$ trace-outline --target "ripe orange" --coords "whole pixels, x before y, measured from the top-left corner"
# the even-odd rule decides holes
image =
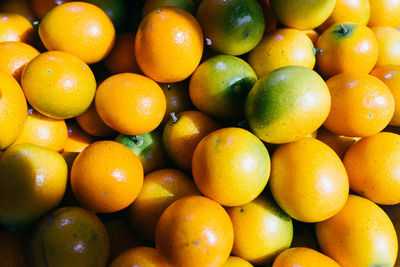
[[[317,139],[311,138],[306,138],[295,142],[279,146],[275,151],[272,157],[271,166],[270,188],[275,200],[282,209],[294,219],[304,222],[316,222],[325,220],[331,217],[341,210],[347,200],[349,189],[349,183],[345,168],[342,162],[335,152],[329,147]]]
[[[93,101],[89,108],[83,113],[75,118],[80,127],[87,133],[93,136],[100,137],[110,137],[114,136],[118,133],[104,123],[101,119],[96,110],[94,101]]]
[[[191,14],[184,10],[176,7],[162,7],[154,10],[144,17],[140,24],[135,41],[135,54],[138,65],[145,75],[158,82],[168,83],[179,82],[189,77],[197,67],[200,61],[203,50],[203,37],[202,30],[196,20]]]
[[[94,137],[89,135],[83,131],[75,121],[68,121],[67,124],[68,134],[68,138],[65,144],[63,152],[78,152],[78,153],[82,151],[88,146],[95,141]]]
[[[29,0],[31,6],[36,15],[39,19],[41,19],[52,9],[57,6],[65,3],[71,1],[69,0]]]
[[[136,247],[134,248],[128,249],[120,254],[110,263],[109,267],[126,267],[130,266],[147,267],[169,267],[165,260],[160,253],[160,251],[151,247]]]
[[[326,144],[336,152],[342,160],[346,152],[350,147],[350,146],[361,138],[357,137],[350,137],[342,135],[335,134],[331,132],[324,127],[319,127],[317,135],[317,139],[325,143]]]
[[[394,99],[388,87],[381,81],[377,78],[371,75],[363,73],[342,73],[332,77],[326,82],[329,88],[331,95],[331,109],[329,115],[323,125],[329,130],[339,135],[358,137],[370,136],[379,132],[386,127],[392,118],[394,113]]]
[[[27,43],[31,43],[33,40],[34,32],[33,27],[30,21],[26,18],[16,13],[0,13],[0,42],[11,41],[18,41]]]
[[[143,181],[143,168],[137,156],[125,146],[113,141],[99,141],[90,145],[81,152],[75,160],[72,166],[70,177],[72,189],[75,196],[80,203],[93,211],[106,213],[119,211],[130,205],[137,197],[142,187]]]
[[[39,35],[45,47],[49,50],[55,50],[64,51],[75,55],[88,64],[96,63],[105,58],[111,50],[114,44],[115,38],[115,31],[113,23],[105,12],[98,7],[92,4],[81,2],[71,2],[57,6],[47,13],[39,25]]]
[[[400,205],[391,205],[389,206],[384,206],[382,207],[383,209],[389,217],[393,224],[393,225],[395,228],[398,239],[398,245],[400,242],[400,238],[399,240],[400,234]],[[399,251],[397,257],[394,267],[398,267],[400,266],[400,262]]]
[[[253,265],[247,261],[239,257],[235,256],[230,256],[227,261],[226,261],[222,267],[253,267]]]
[[[400,0],[370,0],[371,11],[370,18],[368,24],[369,27],[385,26],[387,27],[398,28],[400,24],[400,16],[398,16],[400,9]]]
[[[155,236],[155,240],[156,248],[159,249],[165,258],[171,265],[179,267],[189,266],[193,267],[216,266],[220,266],[224,264],[229,256],[232,248],[234,235],[232,223],[224,208],[217,203],[207,198],[200,196],[186,196],[176,201],[167,208],[163,213],[157,225]]]
[[[273,264],[272,267],[291,267],[297,266],[318,267],[322,266],[329,267],[341,267],[336,262],[327,256],[315,250],[309,248],[301,247],[294,247],[296,248],[291,248],[284,251],[278,255]]]
[[[400,31],[396,29],[389,27],[375,27],[371,28],[374,33],[377,39],[378,45],[378,60],[375,67],[392,64],[396,65],[400,65]]]

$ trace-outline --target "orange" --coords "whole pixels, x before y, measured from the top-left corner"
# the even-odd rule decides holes
[[[199,142],[209,133],[221,127],[212,119],[203,113],[198,111],[188,110],[190,111],[184,111],[176,115],[171,112],[171,118],[164,128],[163,132],[162,141],[166,152],[169,158],[179,167],[184,170],[190,171],[192,167],[192,159],[194,151]]]
[[[303,66],[312,69],[314,68],[315,62],[314,47],[312,42],[305,33],[295,29],[284,28],[273,31],[266,34],[256,48],[249,53],[248,60],[249,63],[260,79],[270,72],[281,67],[293,65],[298,66]]]
[[[194,15],[197,8],[196,0],[146,0],[143,7],[142,16],[144,17],[154,9],[166,6],[173,6],[181,8]]]
[[[389,218],[381,208],[372,202],[364,198],[354,195],[350,195],[344,207],[338,214],[327,220],[316,224],[316,232],[319,244],[323,252],[334,260],[341,266],[345,267],[364,266],[393,266],[397,256],[398,247],[396,233],[392,223]]]
[[[318,1],[300,0],[295,1],[289,0],[270,0],[272,10],[278,21],[288,27],[303,30],[311,29],[315,28],[319,26],[330,16],[334,9],[336,0],[322,0]]]
[[[224,128],[213,132],[204,137],[197,146],[194,152],[192,162],[192,172],[194,180],[201,193],[210,198],[225,206],[236,206],[245,204],[253,200],[262,192],[268,181],[270,173],[270,161],[269,154],[265,146],[255,135],[244,129],[231,127],[233,128]]]
[[[312,42],[314,47],[315,46],[316,46],[319,37],[319,33],[316,30],[312,29],[308,29],[310,30],[303,30],[302,32],[306,34]],[[319,49],[312,49],[314,50],[314,54],[319,53],[323,52],[318,50]]]
[[[245,105],[245,114],[252,132],[265,142],[277,144],[291,142],[301,139],[316,131],[320,127],[327,117],[329,113],[331,100],[328,88],[323,79],[314,71],[302,66],[286,66],[271,72],[259,80],[254,86],[248,95]]]
[[[226,261],[222,267],[253,267],[253,265],[247,261],[239,257],[235,256],[230,256],[227,261]]]
[[[94,137],[89,135],[83,131],[75,121],[68,121],[67,125],[68,133],[68,138],[65,144],[63,152],[80,152],[86,148],[89,145],[95,141]]]
[[[224,208],[217,203],[207,198],[200,196],[186,196],[176,201],[167,208],[163,213],[157,225],[155,236],[155,240],[156,248],[160,250],[164,257],[171,265],[179,267],[188,266],[194,267],[215,266],[221,266],[225,263],[229,256],[232,248],[234,235],[232,223]]]
[[[197,67],[202,56],[203,48],[203,37],[202,30],[196,20],[191,14],[184,10],[176,7],[162,7],[152,11],[142,19],[135,40],[135,54],[138,65],[145,75],[158,82],[167,83],[179,82],[189,77]]]
[[[29,0],[31,6],[36,15],[39,19],[42,19],[50,10],[59,5],[60,5],[70,1],[68,0]]]
[[[108,126],[117,131],[129,135],[141,135],[149,132],[155,129],[161,122],[164,116],[166,108],[166,102],[164,94],[158,84],[149,78],[142,75],[130,73],[117,74],[108,78],[100,84],[96,92],[95,101],[96,109],[100,117]]]
[[[101,119],[96,110],[94,102],[93,101],[91,105],[90,106],[85,112],[75,118],[80,127],[87,133],[93,136],[100,137],[106,137],[115,136],[117,132],[115,131],[104,123]]]
[[[169,267],[169,266],[164,259],[158,250],[150,247],[137,247],[129,249],[124,251],[115,258],[108,267],[125,267],[129,266],[146,267]]]
[[[94,213],[79,207],[64,207],[55,210],[42,219],[36,226],[33,233],[30,244],[30,249],[31,261],[33,266],[57,266],[61,267],[74,266],[84,266],[89,267],[106,266],[109,253],[109,238],[106,230],[103,224],[100,220]]]
[[[294,219],[304,222],[316,222],[326,220],[339,212],[346,202],[349,190],[349,183],[345,168],[342,162],[335,152],[325,144],[318,140],[313,138],[306,138],[295,142],[279,146],[275,151],[271,160],[271,175],[269,185],[274,198],[282,209]]]
[[[22,75],[21,82],[25,95],[28,101],[36,110],[45,115],[57,119],[65,119],[74,117],[83,113],[90,105],[94,97],[96,88],[96,83],[95,78],[89,66],[77,57],[67,53],[59,51],[49,51],[41,54],[29,62]]]
[[[398,244],[399,246],[400,238],[399,240],[400,234],[400,205],[392,205],[388,206],[384,206],[382,207],[391,220],[395,228],[398,239]],[[398,267],[400,266],[400,262],[399,251],[397,257],[394,267]]]
[[[270,196],[262,195],[249,203],[240,206],[227,208],[227,211],[232,221],[234,229],[234,242],[232,254],[240,257],[256,265],[264,265],[272,262],[275,257],[283,250],[289,248],[293,237],[293,226],[291,218],[277,206]]]
[[[24,267],[29,266],[27,244],[27,239],[28,233],[25,231],[13,231],[6,229],[2,229],[0,232],[0,266],[20,267]]]
[[[370,18],[368,24],[369,27],[384,26],[395,28],[398,28],[400,24],[400,18],[398,15],[400,11],[400,0],[370,0],[371,11]]]
[[[381,81],[377,78],[371,75],[363,73],[341,73],[330,78],[327,82],[331,96],[331,109],[329,115],[324,123],[326,128],[336,134],[340,135],[358,137],[370,136],[379,132],[386,127],[392,118],[394,113],[394,99],[388,87]]]
[[[378,204],[391,205],[400,203],[400,173],[398,173],[398,163],[400,159],[400,135],[386,132],[381,132],[375,135],[363,138],[351,146],[345,156],[343,161],[349,177],[350,186],[352,190]]]
[[[396,65],[400,65],[400,31],[396,29],[389,27],[374,27],[370,29],[374,32],[377,39],[378,45],[378,60],[375,67],[392,64]]]
[[[32,24],[37,18],[36,17],[36,16],[31,8],[30,4],[31,0],[3,0],[1,4],[0,5],[0,10],[3,12],[12,13],[16,13],[21,15],[28,19]]]
[[[366,0],[336,0],[335,6],[333,11],[327,20],[318,28],[319,32],[323,32],[332,25],[337,23],[350,22],[357,23],[363,25],[367,25],[370,17],[370,2],[372,1]]]
[[[70,177],[72,189],[75,196],[80,203],[93,211],[106,213],[119,211],[130,205],[138,196],[143,184],[143,167],[138,158],[130,149],[119,143],[112,141],[98,141],[90,145],[81,152],[75,160],[72,166]]]
[[[65,145],[68,138],[68,133],[67,126],[64,120],[57,120],[49,118],[43,115],[32,109],[29,109],[27,119],[24,125],[24,129],[17,139],[13,144],[13,145],[25,143],[30,143],[34,144],[51,149],[55,151],[59,152],[63,150]]]
[[[338,155],[341,159],[343,158],[346,152],[350,147],[350,146],[361,138],[357,137],[350,137],[342,135],[335,134],[331,132],[324,127],[322,127],[318,129],[317,139],[323,142],[333,149]]]
[[[56,7],[46,14],[39,25],[39,36],[45,47],[49,50],[56,50],[68,52],[75,55],[88,64],[96,63],[105,58],[111,50],[114,44],[115,38],[115,31],[113,23],[105,12],[98,7],[92,4],[81,2],[70,2]]]
[[[27,64],[35,57],[40,54],[37,50],[31,46],[22,42],[11,41],[13,42],[0,42],[0,69],[8,74],[13,76],[20,83],[21,76],[24,69]]]
[[[67,180],[67,166],[63,157],[58,153],[52,150],[32,144],[20,144],[8,148],[0,158],[0,221],[4,226],[16,228],[27,226],[43,215],[57,206],[63,197],[66,188]]]
[[[111,51],[104,61],[105,66],[111,74],[115,74],[128,72],[135,73],[142,73],[138,65],[137,65],[134,47],[135,34],[131,33],[123,33],[116,36],[116,40],[114,45]]]
[[[400,126],[400,65],[388,65],[386,66],[382,66],[374,68],[374,70],[370,74],[378,78],[386,84],[390,90],[394,98],[395,106],[394,114],[389,124],[395,126]]]
[[[272,267],[292,267],[297,266],[318,267],[322,266],[329,267],[341,267],[335,261],[323,254],[315,250],[309,248],[301,247],[297,247],[295,248],[291,248],[284,251],[278,255],[273,264]]]
[[[22,132],[27,116],[27,104],[22,90],[17,81],[11,76],[7,74],[2,71],[0,71],[0,121],[0,151],[6,148],[12,144]]]
[[[26,18],[16,13],[4,13],[0,12],[0,42],[11,41],[18,41],[27,43],[31,43],[33,40],[34,32],[33,27],[30,21]]]
[[[374,67],[378,59],[378,44],[374,33],[367,26],[355,23],[338,23],[331,26],[319,36],[316,48],[323,50],[321,54],[317,54],[317,67],[320,73],[323,77],[328,78],[342,72],[354,72],[369,73]]]
[[[140,235],[150,241],[154,241],[154,236],[157,223],[164,210],[175,201],[180,198],[189,195],[200,195],[200,194],[192,180],[180,171],[175,169],[163,169],[152,172],[145,176],[142,190],[136,200],[129,206],[128,211],[131,221],[134,227]]]

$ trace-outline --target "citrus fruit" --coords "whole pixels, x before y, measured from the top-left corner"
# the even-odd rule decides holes
[[[203,37],[202,30],[194,17],[188,12],[180,8],[174,7],[162,7],[153,10],[142,19],[135,40],[135,54],[138,65],[145,75],[158,82],[166,83],[170,83],[182,81],[190,76],[198,66],[203,52]]]
[[[0,10],[4,12],[11,13],[16,13],[26,18],[32,23],[37,19],[36,16],[31,8],[31,5],[30,5],[32,1],[28,0],[3,0],[0,4]]]
[[[293,237],[293,227],[291,218],[277,206],[270,196],[260,195],[258,198],[246,204],[240,206],[227,208],[227,211],[232,221],[234,232],[234,243],[232,253],[233,254],[247,260],[253,264],[262,265],[272,262],[275,257],[283,250],[289,248]]]
[[[93,211],[106,213],[115,212],[123,209],[130,205],[137,197],[142,187],[143,181],[143,168],[141,163],[137,156],[128,148],[121,144],[113,141],[98,141],[90,145],[81,152],[75,160],[72,166],[70,177],[72,189],[75,196],[80,203]]]
[[[381,208],[372,202],[364,198],[354,195],[350,195],[345,205],[341,211],[330,219],[316,224],[316,232],[319,244],[323,252],[334,260],[341,266],[345,267],[349,266],[393,266],[397,256],[398,247],[396,233],[392,223],[389,218]]]
[[[266,34],[258,45],[249,54],[248,61],[260,79],[270,72],[281,67],[294,65],[297,66],[302,66],[313,69],[315,62],[314,47],[312,42],[305,33],[295,29],[284,28],[273,31]]]
[[[331,95],[331,109],[329,115],[323,125],[329,130],[339,135],[358,137],[370,136],[379,132],[386,127],[392,118],[394,113],[394,99],[388,87],[381,81],[377,78],[371,75],[363,73],[352,73],[348,72],[335,75],[326,81]]]
[[[247,62],[239,58],[228,55],[219,55],[208,59],[201,64],[196,70],[191,77],[189,87],[190,98],[195,106],[201,111],[211,116],[221,119],[239,119],[244,117],[244,105],[246,97],[248,93],[256,82],[257,78],[256,74]]]
[[[186,196],[176,201],[167,208],[161,216],[156,228],[155,239],[156,248],[159,249],[164,257],[171,265],[179,267],[188,266],[196,267],[213,266],[220,266],[224,264],[229,256],[232,248],[234,235],[232,223],[224,208],[217,203],[207,198],[200,196]]]
[[[330,108],[330,96],[328,88],[322,78],[314,71],[302,66],[286,66],[271,72],[262,78],[254,85],[247,98],[245,105],[245,114],[252,132],[262,140],[269,143],[284,143],[296,141],[307,136],[319,128],[328,116]]]
[[[105,58],[111,50],[115,40],[115,31],[113,23],[105,12],[98,7],[92,4],[81,2],[71,2],[57,6],[47,13],[39,25],[39,36],[45,47],[49,50],[55,50],[67,52],[77,56],[82,60],[88,64],[96,63]]]
[[[318,1],[300,0],[296,1],[290,0],[270,0],[272,10],[278,21],[288,27],[302,30],[311,29],[315,28],[319,26],[330,16],[334,9],[336,0],[322,0]]]
[[[399,243],[400,231],[400,205],[390,205],[388,206],[382,206],[382,208],[386,213],[389,217],[393,224],[393,225],[395,228],[398,239],[398,243]],[[399,251],[397,257],[394,267],[399,267],[400,265]]]
[[[33,41],[34,32],[33,27],[30,21],[26,18],[16,13],[6,13],[0,12],[0,42],[11,41],[18,41],[22,42],[29,43]]]
[[[80,128],[78,124],[74,121],[73,120],[71,121],[67,121],[68,138],[65,144],[63,152],[78,152],[78,153],[85,149],[87,146],[96,141],[94,137],[89,135]]]
[[[400,65],[400,31],[396,29],[389,27],[374,27],[370,29],[374,32],[377,39],[378,47],[378,60],[375,67],[392,64],[396,65]]]
[[[93,4],[101,8],[109,17],[113,23],[115,28],[117,32],[120,32],[124,30],[124,27],[127,22],[128,18],[128,8],[126,4],[126,1],[122,0],[115,0],[111,1],[105,0],[86,0],[82,1],[85,2]]]
[[[67,2],[70,2],[70,0],[28,0],[32,9],[38,18],[41,19],[52,9],[57,6],[63,4]]]
[[[260,5],[262,9],[264,14],[265,24],[265,32],[268,32],[276,30],[278,25],[277,26],[278,23],[276,18],[271,8],[270,1],[271,0],[257,0],[258,4]]]
[[[235,256],[230,256],[227,261],[226,261],[222,267],[253,267],[253,265],[247,261],[239,257]]]
[[[169,266],[164,259],[158,250],[151,247],[136,247],[134,248],[128,249],[120,254],[111,262],[110,267],[118,267],[135,266],[142,267],[140,266],[153,267],[167,267]]]
[[[141,135],[149,132],[155,129],[161,122],[164,116],[166,108],[166,102],[164,94],[158,84],[149,78],[142,75],[130,73],[123,73],[114,75],[108,78],[100,84],[96,92],[95,101],[96,109],[100,117],[108,126],[117,131],[129,135]]]
[[[0,128],[2,129],[0,132],[0,151],[6,148],[12,144],[22,132],[28,114],[27,111],[27,104],[22,90],[17,81],[11,76],[0,70]]]
[[[199,5],[196,16],[204,33],[207,43],[212,49],[224,54],[235,55],[241,55],[250,51],[261,41],[265,28],[265,24],[263,12],[256,0],[233,0],[229,1],[213,0],[203,0]]]
[[[279,254],[276,258],[272,266],[275,267],[303,266],[312,267],[326,266],[327,267],[339,267],[340,265],[330,258],[323,254],[315,250],[309,248],[301,247],[294,247],[296,248],[291,248],[284,251]]]
[[[94,97],[96,88],[96,83],[95,78],[89,66],[77,57],[61,51],[50,51],[41,54],[29,62],[22,75],[21,84],[28,102],[36,110],[49,117],[57,119],[65,119],[74,117],[83,113],[90,105]]]
[[[323,50],[321,54],[317,54],[317,67],[320,73],[323,77],[328,78],[342,72],[354,72],[369,73],[374,67],[378,59],[378,44],[374,33],[367,26],[355,23],[338,23],[331,26],[319,36],[316,48]]]
[[[225,128],[212,132],[202,139],[194,151],[192,162],[192,172],[194,180],[201,193],[210,198],[225,206],[236,206],[245,204],[253,200],[262,192],[268,181],[270,173],[270,161],[269,154],[265,146],[255,135],[244,129],[231,127],[233,128]]]
[[[400,11],[400,0],[370,0],[371,12],[368,24],[369,27],[384,26],[395,28],[399,27],[400,23],[400,18],[398,15]]]
[[[107,263],[109,252],[109,238],[106,230],[103,224],[100,220],[94,213],[79,207],[64,207],[55,210],[42,219],[35,228],[33,234],[30,244],[30,253],[32,260],[33,266],[57,266],[61,267],[72,266],[101,267],[105,267]]]
[[[272,194],[280,207],[294,219],[304,222],[316,222],[325,220],[331,217],[341,210],[347,200],[349,189],[349,183],[345,168],[342,162],[335,152],[325,144],[318,140],[313,138],[306,138],[295,142],[279,146],[275,151],[271,160],[271,175],[269,184]]]
[[[0,223],[7,227],[12,227],[17,228],[26,226],[33,222],[41,216],[57,206],[61,200],[65,192],[67,181],[67,166],[63,157],[58,153],[52,150],[32,144],[20,144],[8,148],[0,158]]]
[[[153,10],[157,8],[160,8],[166,6],[172,6],[181,8],[195,16],[195,12],[197,8],[196,0],[146,0],[144,4],[142,13],[143,17],[144,17]]]
[[[336,152],[341,159],[343,158],[346,152],[350,147],[353,144],[361,138],[357,137],[352,137],[341,135],[336,134],[331,132],[324,127],[319,127],[317,135],[317,139],[321,141],[326,144]]]
[[[28,240],[28,232],[19,230],[13,231],[6,229],[2,229],[0,232],[0,262],[1,266],[20,267],[24,267],[29,266],[27,245],[26,244]]]
[[[310,30],[302,30],[302,31],[312,42],[314,47],[315,46],[316,46],[319,36],[319,34],[316,30],[312,29],[308,29]],[[318,53],[322,53],[322,50],[314,49],[314,54]]]

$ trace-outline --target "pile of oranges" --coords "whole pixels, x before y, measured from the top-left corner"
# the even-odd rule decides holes
[[[0,4],[0,266],[9,267],[41,266],[114,267],[226,267],[271,266],[275,267],[314,266],[400,266],[398,247],[400,228],[400,34],[400,0],[86,0],[81,2],[53,0],[2,0]]]

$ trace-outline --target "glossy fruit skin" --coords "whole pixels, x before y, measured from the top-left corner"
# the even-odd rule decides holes
[[[294,219],[304,222],[316,222],[326,220],[339,212],[346,202],[349,190],[349,183],[345,168],[341,160],[333,150],[319,140],[312,138],[306,138],[295,142],[279,146],[275,151],[271,160],[271,175],[269,184],[273,197],[281,208]]]
[[[98,141],[90,145],[81,152],[75,160],[72,166],[70,177],[71,186],[74,194],[79,202],[93,211],[106,213],[119,211],[130,205],[138,196],[143,184],[143,167],[138,158],[131,150],[119,143],[112,141]]]
[[[166,6],[173,6],[181,8],[190,13],[194,16],[197,8],[196,0],[146,0],[143,7],[142,16],[144,17],[154,9],[159,8]]]
[[[325,81],[328,87],[331,95],[331,110],[324,124],[327,129],[337,134],[346,136],[359,137],[363,137],[373,135],[381,131],[387,126],[394,114],[394,99],[388,87],[382,81],[371,75],[363,73],[353,73],[349,72],[336,75]]]
[[[265,29],[265,24],[263,12],[261,8],[255,0],[233,0],[229,1],[217,0],[203,0],[199,5],[196,16],[204,32],[207,44],[214,50],[222,54],[237,55],[242,55],[252,50],[261,40]]]
[[[189,87],[190,98],[195,106],[201,111],[215,118],[228,120],[231,119],[239,119],[244,117],[244,104],[247,95],[257,80],[256,74],[247,62],[239,58],[228,55],[219,55],[211,58],[202,63],[196,70],[191,77]]]
[[[0,132],[0,150],[4,150],[14,142],[22,132],[28,113],[27,112],[27,105],[24,94],[20,86],[16,80],[12,76],[0,71],[0,128],[2,129]]]
[[[77,57],[68,53],[59,51],[50,51],[41,54],[29,62],[22,75],[21,84],[28,102],[34,109],[47,116],[56,119],[65,119],[74,117],[83,113],[90,105],[94,97],[96,88],[96,83],[95,78],[89,66]]]
[[[145,76],[131,73],[115,74],[108,78],[100,84],[96,92],[95,101],[96,109],[101,119],[111,128],[121,133],[129,135],[140,135],[145,134],[155,129],[161,122],[164,116],[166,108],[166,102],[164,94],[158,84]]]
[[[354,195],[350,195],[344,207],[338,214],[327,220],[316,224],[316,232],[319,244],[324,254],[330,257],[343,267],[352,266],[393,266],[396,259],[398,249],[396,233],[392,223],[389,218],[381,208],[372,202],[364,198]]]
[[[21,15],[14,13],[4,13],[0,12],[0,42],[11,41],[18,41],[26,43],[29,43],[33,41],[34,32],[33,27],[29,20]]]
[[[289,248],[293,237],[293,226],[291,218],[279,208],[270,196],[260,195],[258,198],[244,205],[227,208],[227,211],[232,221],[234,229],[234,243],[232,253],[233,254],[251,262],[252,264],[261,265],[272,262],[275,257],[283,250]],[[271,225],[275,225],[272,229]]]
[[[30,253],[33,265],[34,267],[49,266],[58,266],[62,267],[66,266],[87,267],[106,267],[109,251],[109,238],[106,230],[103,224],[100,220],[94,213],[79,207],[64,207],[55,210],[40,221],[35,228],[30,244]]]
[[[209,266],[221,266],[228,258],[232,248],[234,235],[232,223],[226,211],[217,203],[207,198],[200,196],[186,196],[176,201],[167,208],[162,215],[157,225],[155,236],[155,240],[156,248],[160,250],[164,257],[171,265],[179,267],[188,266],[198,267]]]
[[[316,48],[322,49],[322,54],[317,54],[317,67],[321,75],[325,78],[329,78],[337,74],[344,72],[354,72],[369,73],[374,67],[378,59],[378,44],[375,36],[371,29],[366,26],[355,23],[338,23],[331,26],[319,36]]]
[[[371,11],[370,18],[368,22],[368,27],[385,26],[394,28],[398,28],[400,24],[400,18],[398,15],[400,11],[400,0],[376,0],[374,1],[370,1]]]
[[[297,29],[301,30],[312,29],[317,27],[321,25],[330,15],[334,9],[336,0],[311,1],[305,0],[298,1],[284,0],[270,0],[272,10],[277,19],[283,24],[288,27]]]
[[[154,241],[154,236],[157,223],[164,210],[175,201],[182,197],[190,195],[200,195],[193,181],[183,173],[176,169],[162,169],[150,173],[145,176],[142,189],[136,200],[128,208],[128,213],[132,224],[138,233],[150,241]]]
[[[312,41],[304,33],[296,29],[284,28],[273,31],[266,34],[258,45],[249,54],[248,61],[260,79],[273,70],[286,66],[303,66],[313,70],[315,63],[314,47]]]
[[[377,39],[378,47],[378,60],[375,67],[393,64],[394,65],[400,65],[400,31],[396,29],[389,27],[374,27],[370,29],[374,32]]]
[[[197,67],[200,61],[203,51],[203,35],[201,27],[195,18],[188,12],[182,9],[175,7],[162,7],[152,11],[142,19],[135,40],[135,52],[137,63],[144,74],[157,82],[167,83],[171,83],[183,81],[191,75]]]
[[[91,3],[92,4],[97,6],[103,10],[109,17],[113,23],[114,26],[117,32],[122,32],[126,23],[127,23],[128,15],[128,8],[124,0],[115,0],[111,1],[103,0],[84,0],[83,2]]]
[[[269,154],[265,146],[255,135],[244,129],[231,127],[220,129],[210,133],[200,141],[194,152],[192,162],[192,172],[194,180],[201,193],[210,198],[225,206],[236,206],[245,204],[253,200],[262,192],[268,181],[270,173],[270,161]]]
[[[169,267],[169,266],[158,250],[151,247],[137,247],[126,250],[119,255],[111,262],[110,267],[118,267],[135,266],[142,267],[140,266],[147,267]]]
[[[280,253],[273,263],[272,267],[279,267],[300,266],[317,267],[321,266],[332,267],[341,267],[335,261],[323,254],[315,250],[309,248],[301,247],[295,247],[286,250]]]
[[[81,2],[71,2],[53,8],[42,20],[39,26],[39,35],[45,47],[49,50],[55,50],[64,51],[75,55],[88,64],[92,64],[104,59],[111,50],[115,40],[115,31],[113,23],[105,12],[98,7],[92,4]]]
[[[245,114],[252,132],[265,142],[277,144],[291,142],[301,139],[318,129],[327,117],[330,109],[330,96],[328,88],[322,78],[314,71],[302,66],[287,66],[271,72],[259,80],[254,86],[247,97],[245,105]]]
[[[226,261],[222,267],[253,267],[253,265],[247,261],[239,257],[235,256],[230,256],[227,261]]]
[[[67,181],[67,166],[63,157],[55,151],[32,144],[22,144],[13,146],[6,150],[0,159],[0,221],[4,226],[18,228],[27,226],[44,214],[57,206],[60,202],[65,192]]]

